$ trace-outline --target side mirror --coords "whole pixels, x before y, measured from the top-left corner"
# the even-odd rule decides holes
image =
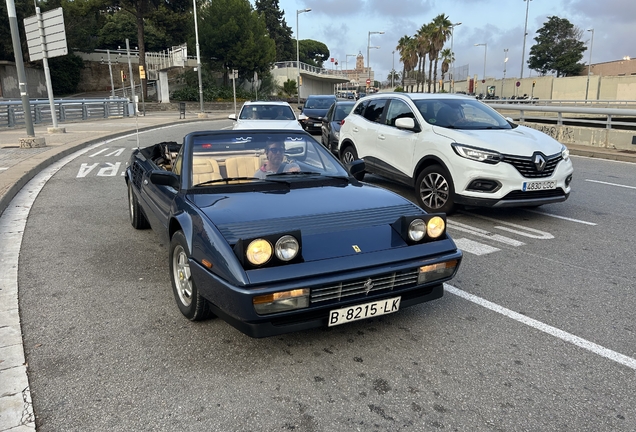
[[[236,121],[237,117],[236,119],[236,114],[232,114],[228,115],[228,118],[232,120]]]
[[[152,184],[158,185],[169,186],[177,190],[181,189],[180,188],[180,177],[172,172],[161,170],[153,170],[150,174],[149,179]]]
[[[513,122],[514,124],[514,120],[510,117],[505,117],[505,118],[508,122],[512,124]]]
[[[303,107],[304,106],[300,105],[299,104],[298,108],[302,113],[303,108]]]
[[[349,172],[355,179],[360,181],[363,180],[366,166],[364,160],[360,159],[357,159],[346,165]]]
[[[307,120],[307,116],[303,115],[305,114],[300,114],[298,118],[299,121]]]
[[[396,119],[395,124],[396,127],[400,129],[413,130],[411,131],[415,130],[415,123],[413,118],[407,117],[403,117],[405,118],[400,118]]]

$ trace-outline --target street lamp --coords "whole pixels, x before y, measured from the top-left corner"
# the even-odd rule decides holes
[[[299,23],[298,25],[299,20],[298,18],[300,13],[310,12],[312,8],[307,8],[305,9],[297,10],[296,28],[297,50],[297,76],[298,98],[298,104],[300,104],[300,72],[299,51]]]
[[[482,79],[485,83],[486,71],[486,59],[487,47],[487,43],[482,43],[480,44],[474,44],[474,46],[484,46],[485,50],[484,51],[484,69]],[[485,94],[484,95],[485,97]]]
[[[506,73],[506,66],[508,59],[507,52],[508,54],[509,49],[505,48],[507,49],[504,49],[504,65],[503,74],[502,85],[501,96],[503,99],[503,94],[504,84]]]
[[[395,70],[394,66],[395,60],[394,53],[395,55],[395,50],[393,50],[392,53],[393,56],[392,61],[392,65],[391,82],[391,86],[393,89],[394,85],[394,78]]]
[[[588,97],[589,85],[590,77],[592,62],[592,54],[593,44],[594,34],[594,30],[593,28],[586,30],[592,33],[590,45],[590,53],[588,67],[587,79],[586,90],[586,94],[585,98],[587,101]]]
[[[453,50],[454,34],[454,27],[458,26],[462,24],[461,22],[457,22],[459,23],[455,23],[451,24],[451,56],[452,54],[451,61],[451,71],[450,75],[451,85],[451,93],[455,92],[454,91],[454,54]]]
[[[370,44],[370,38],[371,34],[383,34],[386,32],[382,31],[369,31],[368,34],[367,55],[367,59],[368,77],[370,83],[369,86],[371,84],[371,80],[370,61],[369,57],[370,55],[370,51],[369,53],[370,48],[378,49],[381,47],[377,46],[371,47]]]
[[[198,82],[199,86],[200,106],[200,112],[202,113],[204,112],[203,105],[203,99],[202,78],[199,43],[198,31],[197,16],[197,11],[196,0],[193,0],[194,21],[195,27],[195,34],[196,50],[197,60]],[[131,77],[132,80],[132,74]]]
[[[529,6],[529,2],[533,0],[523,0],[527,2],[526,9],[525,22],[524,33],[523,44],[521,62],[521,66],[520,79],[524,78],[523,77],[524,64],[525,56],[525,48],[526,44],[527,28],[528,16]]]

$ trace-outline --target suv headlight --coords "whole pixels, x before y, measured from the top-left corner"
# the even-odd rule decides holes
[[[460,156],[468,159],[486,163],[491,164],[496,164],[502,160],[501,154],[497,152],[474,147],[472,147],[457,143],[452,143],[451,145],[454,151]]]
[[[561,151],[561,155],[563,159],[563,160],[567,161],[569,158],[569,149],[564,145],[562,145]]]

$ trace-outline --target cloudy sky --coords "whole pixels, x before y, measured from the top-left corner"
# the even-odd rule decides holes
[[[368,31],[385,31],[383,35],[371,35],[371,46],[381,47],[370,51],[370,61],[378,79],[385,79],[392,68],[394,51],[400,36],[414,35],[421,25],[429,22],[440,13],[446,14],[453,23],[462,22],[454,29],[453,44],[456,67],[468,65],[470,75],[478,74],[480,80],[484,70],[484,50],[486,54],[486,76],[502,78],[504,66],[504,49],[509,49],[505,77],[520,76],[522,57],[523,35],[527,3],[523,0],[279,0],[280,9],[285,12],[286,21],[296,35],[296,10],[310,8],[311,12],[299,14],[299,39],[314,39],[326,44],[333,56],[344,66],[346,54],[364,53],[366,63]],[[552,15],[567,19],[584,32],[582,39],[589,45],[592,33],[584,31],[594,27],[594,39],[592,51],[592,64],[620,59],[626,56],[636,58],[636,0],[531,0],[529,6],[525,61],[538,30]],[[395,69],[401,71],[402,67],[397,51],[395,57]],[[524,77],[537,74],[524,68]],[[348,67],[353,68],[354,58],[349,56]],[[588,63],[589,51],[585,51],[583,62]],[[486,48],[474,44],[487,43]]]

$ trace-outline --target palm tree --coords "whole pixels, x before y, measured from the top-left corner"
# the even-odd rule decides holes
[[[429,54],[429,59],[431,59],[430,54],[430,49],[432,45],[432,41],[431,24],[422,25],[416,34],[415,37],[417,48],[417,55],[419,56],[418,69],[418,73],[417,90],[419,91],[420,78],[425,75],[422,71],[422,65],[425,69],[425,59],[427,54]],[[422,91],[424,91],[424,83],[422,83]],[[430,69],[429,71],[429,80],[430,78]]]
[[[444,90],[444,78],[449,69],[449,65],[454,62],[454,53],[448,48],[441,50],[440,56],[442,63],[441,69],[442,77],[442,90]]]
[[[429,58],[431,58],[431,54],[435,54],[433,56],[435,62],[433,86],[434,92],[436,92],[435,87],[437,79],[437,68],[439,52],[443,49],[445,43],[450,37],[452,29],[452,24],[446,15],[442,13],[434,18],[431,24],[432,28],[431,33],[431,41],[434,49],[429,52]]]
[[[415,48],[415,39],[405,34],[398,42],[398,44],[396,47],[400,54],[400,60],[403,64],[402,81],[402,87],[405,88],[404,80],[408,72],[412,71],[417,63],[417,54]]]

